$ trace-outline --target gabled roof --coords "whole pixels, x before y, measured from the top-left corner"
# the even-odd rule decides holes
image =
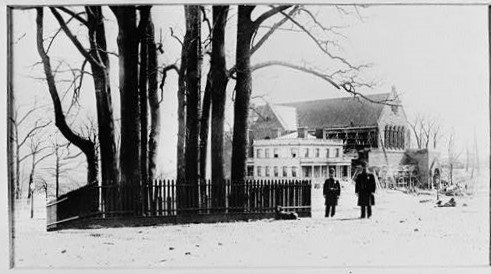
[[[296,109],[297,117],[297,123],[298,127],[317,128],[351,127],[368,126],[376,126],[379,118],[385,105],[370,102],[362,98],[347,97],[339,98],[319,100],[298,102],[282,104],[282,106],[293,107]],[[375,101],[383,101],[388,99],[391,93],[384,93],[382,94],[365,95],[368,99]]]
[[[295,108],[293,107],[284,106],[278,105],[274,105],[270,104],[271,109],[285,130],[297,130],[297,113]]]

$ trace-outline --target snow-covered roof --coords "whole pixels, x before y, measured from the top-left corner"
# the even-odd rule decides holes
[[[292,133],[284,135],[283,135],[275,139],[296,139],[300,137],[298,137],[298,133],[297,131]],[[306,133],[307,138],[301,138],[304,139],[317,139],[316,137],[309,133]]]
[[[296,130],[297,128],[297,115],[296,108],[294,107],[283,106],[270,104],[271,109],[285,130],[289,131],[292,130]]]

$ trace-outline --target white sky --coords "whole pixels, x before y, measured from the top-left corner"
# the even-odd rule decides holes
[[[343,18],[331,7],[311,7],[315,11],[319,10],[319,21],[350,26],[342,31],[347,38],[339,41],[342,47],[339,53],[356,63],[374,63],[373,67],[361,76],[376,80],[379,84],[374,90],[363,90],[367,93],[389,92],[393,84],[401,92],[403,104],[409,119],[418,113],[428,114],[439,118],[447,132],[453,128],[461,148],[465,148],[465,141],[472,141],[475,130],[482,157],[489,154],[489,104],[487,7],[483,6],[371,6],[361,10],[362,20],[354,16]],[[263,95],[266,100],[275,103],[345,96],[342,92],[333,88],[323,81],[308,75],[282,68],[275,67],[256,71],[253,75],[253,96]],[[26,106],[36,96],[49,98],[44,84],[26,77],[37,73],[27,67],[39,60],[35,46],[35,17],[33,11],[24,11],[14,18],[14,40],[25,32],[26,36],[19,41],[14,50],[15,74],[15,90]],[[326,58],[303,33],[278,32],[253,56],[252,63],[270,60],[284,60],[303,63],[323,69],[333,68],[337,65]],[[176,93],[177,89],[176,73],[170,72],[166,85],[163,105],[161,165],[167,170],[175,168],[177,121]],[[160,57],[159,64],[174,62],[180,55],[180,46],[169,34],[169,26],[173,27],[178,35],[182,35],[183,25],[182,6],[162,6],[152,9],[157,30],[162,27],[165,54]],[[227,32],[228,67],[232,66],[234,58],[236,6],[229,12],[230,22]],[[52,52],[68,60],[80,60],[71,43],[60,39],[55,45]],[[109,47],[116,50],[115,40],[114,17],[105,9],[108,20]],[[118,103],[117,58],[112,58],[113,100]],[[87,111],[92,111],[93,92],[90,91],[91,79],[86,82],[88,90],[82,102]],[[229,121],[232,121],[232,103],[228,102]],[[230,82],[228,95],[232,92],[234,82]],[[46,9],[45,20],[52,16]],[[86,32],[80,32],[81,38]],[[115,106],[115,115],[119,114]],[[254,102],[262,103],[261,99]]]

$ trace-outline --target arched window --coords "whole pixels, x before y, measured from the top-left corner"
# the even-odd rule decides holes
[[[387,146],[388,148],[392,148],[393,144],[392,127],[393,126],[389,126],[389,141],[386,143],[388,143]]]
[[[389,146],[389,127],[390,126],[386,125],[384,131],[384,147],[388,148]]]
[[[392,128],[391,135],[392,133],[391,140],[392,140],[391,142],[392,144],[391,146],[394,150],[396,147],[396,126],[393,126]]]
[[[402,138],[401,143],[401,148],[404,149],[405,149],[405,141],[406,131],[404,126],[403,125],[401,134]]]

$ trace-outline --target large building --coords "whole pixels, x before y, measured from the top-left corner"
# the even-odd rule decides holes
[[[329,169],[334,169],[336,178],[350,177],[351,171],[351,164],[352,158],[345,156],[343,152],[343,140],[332,140],[320,139],[302,130],[274,138],[255,140],[252,149],[253,153],[250,153],[247,162],[247,179],[287,179],[285,180],[304,178],[310,179],[314,181],[322,181],[327,178]]]
[[[322,140],[337,139],[342,140],[343,148],[345,154],[354,158],[353,165],[362,160],[368,162],[370,166],[387,166],[400,164],[404,157],[405,150],[409,145],[410,132],[408,128],[406,114],[394,89],[389,93],[367,95],[366,99],[359,97],[348,97],[291,103],[279,105],[269,104],[257,107],[251,116],[250,136],[251,144],[255,144],[260,140],[277,138],[300,129]]]

